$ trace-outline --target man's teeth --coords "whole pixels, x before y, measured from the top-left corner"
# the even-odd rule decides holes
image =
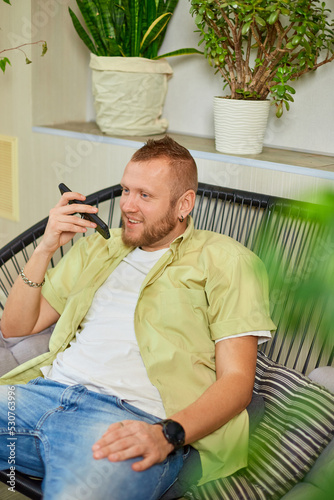
[[[136,221],[136,220],[129,219],[130,222],[133,223],[137,224],[141,222],[140,221]]]

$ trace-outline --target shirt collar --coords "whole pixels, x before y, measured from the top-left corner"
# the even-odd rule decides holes
[[[180,235],[171,243],[170,248],[173,254],[179,253],[180,256],[184,246],[184,242],[188,241],[192,238],[194,231],[194,225],[193,218],[188,214],[187,221],[187,226],[185,231]],[[131,252],[135,247],[131,246],[131,247],[124,245],[121,235],[121,229],[118,229],[108,243],[110,253],[114,252],[114,245],[116,244],[118,247],[118,254],[127,254]]]
[[[170,248],[175,255],[178,251],[180,257],[182,255],[185,247],[185,244],[192,238],[194,231],[194,225],[193,218],[189,215],[188,214],[187,221],[187,226],[186,230],[173,241],[170,247]]]

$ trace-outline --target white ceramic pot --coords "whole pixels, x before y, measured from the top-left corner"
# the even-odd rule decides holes
[[[214,97],[214,104],[215,143],[217,151],[229,154],[239,154],[243,155],[250,154],[258,154],[262,152],[264,135],[266,130],[269,112],[270,100],[259,101],[251,100],[237,100],[220,97]]]
[[[92,72],[92,84],[97,123],[102,132],[113,135],[143,136],[164,133],[169,125],[166,119],[161,118],[164,103],[167,91],[167,81],[173,72],[171,67],[164,59],[154,60],[137,57],[102,57],[91,54],[90,65]]]

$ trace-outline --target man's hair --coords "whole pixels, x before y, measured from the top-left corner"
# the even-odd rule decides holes
[[[185,192],[191,189],[197,192],[198,184],[197,166],[190,152],[184,147],[179,144],[167,135],[163,138],[158,140],[149,139],[146,144],[134,153],[131,160],[135,162],[148,161],[153,159],[164,158],[168,160],[171,173],[171,204],[175,203]]]

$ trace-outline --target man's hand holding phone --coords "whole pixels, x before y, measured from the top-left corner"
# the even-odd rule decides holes
[[[85,196],[77,192],[70,191],[63,183],[58,186],[62,194],[58,203],[50,210],[48,223],[40,247],[47,253],[53,254],[59,247],[67,243],[78,233],[85,233],[87,229],[92,228],[102,232],[105,238],[110,237],[108,228],[104,222],[96,215],[98,211],[97,207],[85,204]],[[79,217],[75,214],[82,215]]]
[[[85,203],[85,195],[66,189],[55,207],[50,210],[48,222],[42,239],[35,249],[29,260],[24,267],[24,274],[29,281],[36,283],[44,283],[45,275],[52,257],[59,247],[65,245],[78,233],[84,233],[90,228],[98,230],[98,224],[100,220],[97,216],[98,208]],[[42,287],[29,287],[19,275],[7,300],[1,323],[2,331],[5,337],[24,336],[36,333],[43,330],[58,320],[59,314],[47,301],[41,293]],[[109,233],[108,227],[102,222],[101,230],[107,237]],[[16,321],[18,317],[17,311],[20,311],[20,322]],[[93,221],[91,217],[98,218]]]
[[[96,215],[96,212],[92,212],[88,210],[83,212],[78,210],[78,213],[81,213],[81,217],[95,224],[96,230],[106,239],[110,238],[109,228],[105,222]],[[62,183],[59,185],[59,189],[62,195],[65,193],[71,193],[70,189],[66,185]],[[73,204],[73,203],[81,205],[85,203],[82,200],[82,194],[80,199],[76,198],[74,200],[70,200],[68,204]],[[90,205],[86,205],[86,207],[88,206]],[[93,226],[88,226],[91,227]]]
[[[61,246],[66,244],[73,238],[76,233],[85,233],[89,227],[95,228],[96,224],[82,218],[76,216],[75,213],[84,213],[90,210],[92,214],[97,212],[96,206],[95,208],[85,204],[72,206],[68,203],[73,200],[78,199],[83,201],[85,197],[76,192],[64,194],[54,208],[51,209],[49,213],[49,218],[42,241],[40,245],[46,252],[52,254]]]

